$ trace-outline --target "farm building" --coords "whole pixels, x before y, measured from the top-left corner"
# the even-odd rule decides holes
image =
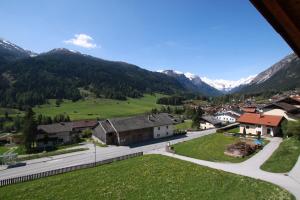
[[[37,138],[37,146],[40,147],[45,147],[71,143],[76,142],[76,141],[80,136],[81,131],[82,131],[86,129],[92,129],[96,127],[98,123],[98,122],[94,120],[92,121],[84,120],[86,121],[63,122],[45,125],[40,125],[37,127],[38,131]]]
[[[144,115],[129,117],[117,118],[100,121],[98,126],[93,130],[93,136],[97,138],[103,142],[107,144],[118,145],[128,145],[160,138],[171,136],[173,135],[173,125],[175,121],[172,116],[166,113],[162,113],[158,114]]]

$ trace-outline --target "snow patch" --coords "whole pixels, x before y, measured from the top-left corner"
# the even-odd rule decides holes
[[[228,92],[234,88],[239,87],[239,86],[248,84],[257,76],[255,75],[251,75],[251,76],[234,81],[230,80],[218,79],[213,80],[206,77],[201,77],[201,78],[204,82],[217,89],[221,91],[225,91]]]

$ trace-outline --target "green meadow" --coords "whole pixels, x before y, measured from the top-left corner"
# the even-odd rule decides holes
[[[260,199],[270,200],[279,199],[294,199],[292,195],[285,190],[266,182],[254,179],[200,166],[192,163],[158,155],[147,155],[93,168],[86,169],[40,179],[33,181],[2,187],[0,189],[0,199],[11,200],[25,200],[29,199],[40,200],[45,200],[49,199],[62,200],[69,199],[76,200],[87,199],[85,200],[137,199],[141,200],[145,199],[149,200],[166,199],[164,200],[201,199],[223,199],[221,200]]]
[[[65,100],[58,106],[56,106],[55,100],[49,100],[49,104],[46,104],[34,107],[34,111],[38,114],[46,115],[52,117],[59,114],[68,114],[72,120],[89,119],[94,119],[98,118],[102,119],[104,118],[121,117],[134,115],[141,114],[146,112],[150,112],[152,108],[159,108],[162,106],[155,103],[157,99],[164,95],[157,94],[155,95],[144,95],[144,97],[136,99],[129,98],[125,101],[115,100],[110,99],[90,98],[73,102],[69,100]]]

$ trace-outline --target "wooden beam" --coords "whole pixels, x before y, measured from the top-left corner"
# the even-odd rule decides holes
[[[251,0],[252,3],[267,20],[280,35],[282,36],[295,52],[299,57],[300,55],[300,31],[293,21],[286,12],[280,4],[284,4],[286,2],[284,1],[279,2],[279,0]]]

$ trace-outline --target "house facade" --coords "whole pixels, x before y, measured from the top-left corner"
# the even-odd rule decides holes
[[[161,114],[144,115],[122,118],[117,118],[100,121],[98,126],[93,130],[93,136],[97,138],[101,141],[106,144],[117,145],[129,145],[142,142],[149,141],[155,139],[167,137],[173,135],[174,131],[174,126],[173,126],[175,122],[172,116],[166,113],[159,113]]]
[[[243,134],[245,130],[246,134],[249,134],[253,135],[272,136],[279,136],[281,133],[281,127],[280,129],[281,122],[285,119],[281,116],[269,115],[265,115],[258,113],[246,113],[242,115],[241,115],[239,119],[237,120],[240,124],[240,131],[238,131],[242,134]]]
[[[201,117],[200,124],[200,129],[204,130],[209,129],[221,127],[222,123],[223,122],[217,119],[213,116],[209,115],[205,115]]]
[[[45,125],[40,125],[37,127],[38,131],[37,138],[36,137],[37,143],[37,147],[47,147],[65,144],[68,144],[76,142],[80,136],[81,131],[82,131],[86,129],[91,129],[95,128],[98,124],[98,122],[94,120],[95,121],[89,121],[87,120],[85,121],[63,122]]]
[[[239,116],[229,112],[225,112],[223,113],[218,114],[214,117],[217,119],[221,121],[222,121],[223,124],[231,123],[235,123],[236,121],[239,117]]]

